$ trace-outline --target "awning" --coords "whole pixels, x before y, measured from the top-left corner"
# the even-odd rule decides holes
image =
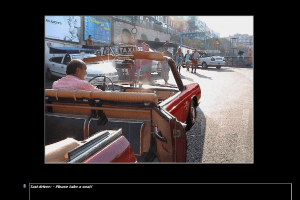
[[[50,54],[61,54],[59,53],[63,54],[66,53],[70,54],[74,54],[82,52],[89,53],[94,53],[94,50],[92,49],[83,48],[73,47],[50,47]]]

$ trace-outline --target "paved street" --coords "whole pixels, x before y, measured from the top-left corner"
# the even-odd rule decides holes
[[[187,162],[218,163],[253,163],[253,68],[241,68],[223,67],[219,70],[212,66],[205,70],[201,69],[197,69],[197,74],[191,74],[184,69],[180,71],[182,75],[192,81],[199,83],[202,91],[201,101],[197,111],[197,122],[187,134],[188,151],[187,156]]]
[[[200,104],[197,108],[197,121],[190,131],[187,132],[187,162],[198,163],[253,163],[253,68],[245,68],[223,67],[219,70],[212,66],[207,69],[197,69],[197,74],[188,73],[185,68],[181,68],[181,77],[184,84],[190,83],[191,81],[199,83],[202,93]],[[160,83],[165,83],[158,74],[152,74],[152,79]],[[169,83],[175,84],[175,81],[170,70],[170,76]],[[53,81],[46,81],[46,88],[51,88]]]

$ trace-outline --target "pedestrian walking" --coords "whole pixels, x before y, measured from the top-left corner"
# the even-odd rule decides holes
[[[150,84],[151,80],[152,63],[152,60],[148,60],[142,59],[140,61],[141,70],[143,77],[143,83],[145,82],[149,82]],[[142,44],[143,51],[149,51],[150,46],[144,42]]]
[[[191,60],[189,59],[190,57],[189,50],[187,50],[187,52],[184,58],[184,60],[186,64],[187,71],[189,71],[190,64]]]
[[[182,64],[183,56],[184,56],[182,52],[180,46],[175,54],[176,64],[178,72],[180,73],[180,71]]]
[[[194,68],[194,73],[196,73],[197,66],[198,62],[198,58],[200,58],[200,55],[197,51],[197,49],[194,49],[194,51],[191,56],[192,62],[192,72],[193,74],[193,70]]]
[[[168,62],[169,61],[162,61],[160,62],[161,66],[161,75],[162,79],[164,79],[165,83],[166,85],[169,79],[169,74],[170,68]],[[163,55],[166,56],[171,57],[172,59],[172,55],[168,50],[168,44],[165,43],[163,46],[164,52],[163,50]]]

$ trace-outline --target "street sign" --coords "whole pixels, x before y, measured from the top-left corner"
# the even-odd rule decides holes
[[[205,35],[204,32],[199,32],[201,33],[187,33],[181,34],[181,37],[188,37],[192,38],[197,37],[203,37]]]
[[[186,37],[193,38],[197,37],[201,37],[203,38],[204,36],[204,48],[205,50],[206,42],[206,33],[204,32],[196,32],[198,33],[194,32],[196,33],[184,33],[180,34],[180,48],[182,45],[182,38]]]
[[[215,45],[220,45],[219,40],[217,38],[214,44]]]

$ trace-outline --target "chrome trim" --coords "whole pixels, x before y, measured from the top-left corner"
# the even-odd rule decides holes
[[[121,128],[116,131],[108,131],[109,133],[109,135],[103,140],[87,150],[82,154],[78,156],[72,160],[67,163],[78,163],[82,162],[101,149],[106,146],[110,143],[115,140],[122,135],[122,130]]]

